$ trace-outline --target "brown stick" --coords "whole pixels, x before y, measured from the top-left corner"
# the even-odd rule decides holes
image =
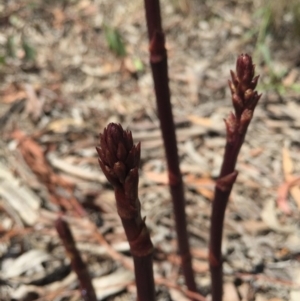
[[[61,239],[66,250],[67,254],[71,261],[71,265],[73,270],[76,274],[80,284],[80,291],[82,298],[86,301],[97,301],[96,295],[94,290],[90,276],[87,268],[81,257],[79,252],[76,247],[72,234],[67,223],[61,218],[57,218],[55,225],[56,229]]]
[[[221,255],[223,226],[225,211],[232,188],[238,174],[235,170],[236,161],[247,131],[248,126],[252,118],[254,110],[261,96],[254,90],[258,80],[258,76],[254,77],[255,66],[252,63],[252,59],[248,54],[242,55],[237,58],[236,74],[231,71],[232,82],[228,81],[232,95],[232,100],[235,111],[235,114],[231,113],[225,121],[227,133],[227,138],[223,162],[219,178],[216,184],[214,200],[212,207],[209,252],[209,259],[211,275],[212,289],[212,301],[221,301],[223,292],[222,253]]]
[[[195,292],[197,291],[194,275],[188,238],[187,225],[185,211],[185,202],[183,182],[179,164],[178,151],[170,97],[168,73],[167,53],[165,47],[165,39],[161,24],[161,20],[159,0],[145,0],[146,17],[150,44],[150,62],[154,83],[158,113],[164,144],[167,162],[169,179],[170,190],[172,199],[175,219],[175,224],[178,240],[178,246],[181,259],[181,263],[186,284],[189,290]]]

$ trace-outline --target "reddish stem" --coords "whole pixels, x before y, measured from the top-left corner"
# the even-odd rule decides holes
[[[209,259],[211,275],[212,289],[212,301],[222,301],[223,287],[222,254],[222,241],[223,227],[225,212],[231,190],[238,174],[235,170],[235,166],[237,161],[238,155],[244,141],[248,126],[252,118],[254,110],[261,96],[254,90],[258,80],[258,76],[254,77],[255,67],[252,63],[252,56],[242,54],[237,58],[236,73],[231,71],[232,81],[229,81],[229,85],[232,95],[232,100],[235,111],[235,114],[231,113],[225,121],[227,133],[227,137],[223,162],[219,178],[216,184],[214,200],[212,206],[210,235],[209,252]]]
[[[185,211],[185,205],[184,190],[181,172],[180,171],[176,137],[171,105],[170,96],[168,72],[167,53],[165,47],[165,41],[164,34],[162,29],[159,0],[145,0],[146,17],[150,44],[150,62],[154,83],[156,98],[158,112],[167,161],[169,180],[170,190],[172,198],[174,211],[176,230],[178,238],[178,245],[182,263],[183,272],[188,289],[193,292],[197,292],[194,275],[188,238],[187,225]]]
[[[67,223],[61,218],[57,218],[55,225],[56,229],[61,239],[66,250],[67,254],[71,261],[71,266],[73,270],[76,274],[80,284],[80,292],[83,300],[88,301],[97,301],[96,295],[94,290],[90,276],[87,268],[81,257],[79,252],[76,247],[72,234]]]
[[[140,158],[140,143],[134,146],[131,132],[123,130],[122,125],[111,123],[104,130],[103,134],[100,134],[100,147],[96,147],[99,157],[99,163],[102,170],[108,180],[114,187],[117,211],[121,219],[126,236],[130,246],[131,253],[133,257],[136,282],[138,299],[140,301],[155,301],[155,288],[152,264],[153,248],[149,232],[145,223],[145,219],[141,215],[141,205],[138,196],[138,187],[139,175],[138,171]]]

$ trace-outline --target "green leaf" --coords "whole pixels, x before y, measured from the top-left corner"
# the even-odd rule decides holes
[[[133,61],[133,63],[137,71],[138,72],[142,72],[144,70],[144,66],[142,61],[138,58],[134,58]]]
[[[16,47],[14,37],[10,35],[7,40],[6,48],[7,52],[7,55],[14,58],[16,57]]]
[[[25,60],[29,61],[34,60],[35,56],[35,49],[24,39],[22,42],[22,46],[25,53]]]
[[[260,46],[259,44],[259,49],[262,54],[265,61],[269,68],[272,66],[271,61],[272,63],[271,56],[270,52],[268,48],[265,44],[261,44]]]
[[[283,95],[286,94],[286,88],[281,84],[279,84],[275,86],[277,91],[279,94],[279,95]]]
[[[296,92],[298,92],[299,94],[300,90],[300,84],[293,84],[293,86],[292,84],[290,88]]]
[[[23,20],[17,15],[16,14],[12,14],[9,18],[9,23],[13,26],[18,29],[21,29],[24,25],[25,24],[24,20]]]
[[[112,50],[117,56],[121,57],[123,57],[126,55],[126,51],[124,43],[121,35],[117,29],[106,25],[105,24],[104,29],[106,40],[111,51]]]
[[[0,65],[4,65],[5,63],[5,56],[0,56]]]

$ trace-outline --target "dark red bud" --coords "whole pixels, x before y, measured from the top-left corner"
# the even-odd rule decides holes
[[[138,183],[139,179],[138,168],[134,168],[129,171],[128,175],[125,180],[124,188],[125,194],[127,199],[129,199],[135,202],[138,196]]]
[[[103,153],[105,153],[104,150],[106,150],[107,149],[106,136],[105,134],[101,135],[103,134],[100,134],[100,145],[103,151]]]
[[[135,167],[139,167],[140,160],[141,150],[141,144],[140,142],[136,145],[135,150],[134,165]]]
[[[244,94],[244,96],[245,102],[249,102],[253,97],[254,95],[254,91],[251,89],[247,89]]]
[[[236,67],[237,76],[240,80],[247,81],[247,82],[251,81],[254,75],[254,66],[252,63],[252,57],[247,54],[242,54],[238,57]]]
[[[100,166],[104,173],[107,178],[114,186],[123,184],[130,170],[136,167],[138,167],[140,159],[140,142],[136,147],[133,143],[132,135],[130,131],[124,131],[120,124],[111,123],[104,129],[104,133],[100,135],[100,142],[101,146],[96,148],[100,159]]]
[[[127,151],[123,143],[119,142],[118,145],[117,151],[116,153],[118,160],[122,161],[126,161],[125,160],[127,156]]]
[[[247,108],[253,111],[255,108],[258,102],[262,95],[263,94],[260,94],[258,95],[257,91],[254,91],[252,99],[251,99],[247,105]]]
[[[249,86],[250,89],[254,90],[256,87],[258,80],[260,76],[258,75],[254,77]]]
[[[105,139],[103,140],[107,139],[105,138],[107,135],[107,130],[108,129],[104,128],[103,134],[104,135],[100,134],[100,139]],[[101,142],[102,142],[102,141],[101,140]]]
[[[228,80],[228,84],[231,92],[231,94],[235,94],[237,91],[236,92],[236,87],[234,85],[232,81]]]
[[[232,98],[233,105],[235,109],[237,115],[241,115],[240,114],[244,106],[243,100],[241,98],[238,94],[234,94],[233,93]]]
[[[133,145],[133,141],[132,134],[130,131],[126,131],[126,133],[125,146],[128,152],[132,149]]]
[[[121,125],[120,124],[110,123],[107,128],[107,135],[111,137],[112,137],[113,140],[116,146],[121,141],[123,141],[123,129]]]
[[[109,151],[114,154],[117,152],[117,145],[119,144],[116,144],[112,137],[113,136],[107,135],[106,140]]]
[[[118,178],[115,175],[112,170],[99,159],[98,160],[99,164],[102,171],[111,185],[116,186],[120,185]]]
[[[114,164],[117,160],[114,155],[114,154],[110,152],[108,148],[102,150],[105,151],[105,158],[108,164],[106,164],[110,167],[113,167]]]
[[[238,130],[240,134],[246,133],[246,131],[251,120],[253,116],[253,110],[247,109],[245,109],[242,114],[241,117],[240,121],[239,130]]]
[[[235,88],[239,83],[239,79],[235,73],[234,71],[230,70],[230,72],[232,80],[232,84]]]
[[[126,167],[123,163],[119,161],[114,164],[113,170],[115,174],[118,178],[120,182],[120,183],[124,184],[126,176]]]
[[[109,163],[105,160],[105,156],[101,147],[96,147],[96,150],[102,162],[107,165]]]
[[[236,120],[236,116],[231,112],[229,116],[224,120],[225,122],[226,127],[227,141],[228,143],[232,143],[234,140],[235,135],[236,131],[236,124],[237,126]]]
[[[125,164],[128,169],[131,169],[135,167],[134,163],[135,161],[135,156],[136,150],[135,152],[135,147],[133,147],[129,153],[126,159]]]

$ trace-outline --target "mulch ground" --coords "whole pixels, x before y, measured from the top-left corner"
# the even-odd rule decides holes
[[[77,0],[71,1],[12,1],[0,3],[0,277],[0,300],[80,300],[77,280],[54,227],[55,221],[62,213],[70,226],[81,254],[88,265],[99,300],[135,300],[136,293],[129,248],[116,210],[113,191],[100,171],[95,150],[99,134],[109,122],[116,122],[131,130],[136,142],[141,141],[142,147],[139,195],[155,247],[155,271],[157,287],[157,300],[188,300],[177,256],[173,216],[167,180],[166,166],[148,61],[148,42],[142,1]],[[169,62],[170,85],[182,172],[186,189],[187,214],[194,267],[200,291],[209,301],[210,285],[207,257],[209,221],[215,181],[219,173],[225,142],[225,128],[223,120],[232,110],[228,80],[238,54],[247,52],[253,56],[261,79],[257,90],[263,94],[251,124],[237,164],[239,175],[231,196],[226,216],[223,245],[224,263],[224,301],[250,300],[263,301],[300,300],[300,229],[299,225],[300,193],[300,162],[299,158],[300,138],[300,46],[291,11],[283,11],[285,2],[266,10],[263,1],[229,1],[163,0],[162,4],[163,24],[166,33]],[[117,28],[124,42],[127,54],[120,58],[109,48],[106,36],[108,28]],[[273,21],[266,26],[269,14]]]

